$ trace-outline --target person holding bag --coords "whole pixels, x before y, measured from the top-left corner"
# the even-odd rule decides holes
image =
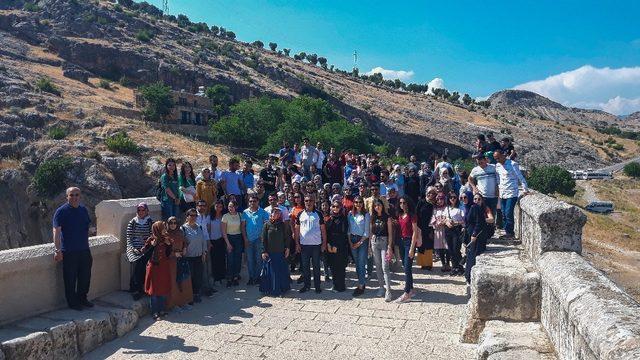
[[[291,238],[291,227],[282,221],[282,210],[278,207],[272,207],[268,222],[264,224],[262,232],[262,240],[264,250],[262,254],[263,264],[259,290],[266,295],[275,296],[281,296],[291,289],[291,281],[288,263],[286,259],[288,258]]]

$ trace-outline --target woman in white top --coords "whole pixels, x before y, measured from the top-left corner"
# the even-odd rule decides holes
[[[227,246],[222,234],[222,229],[221,222],[224,212],[224,202],[219,198],[214,204],[209,213],[210,217],[209,236],[211,243],[211,251],[210,251],[212,275],[214,282],[218,281],[221,285],[226,276],[226,260]]]
[[[366,268],[368,256],[370,229],[371,224],[370,215],[366,210],[364,204],[364,199],[357,195],[354,201],[354,205],[352,211],[348,213],[349,233],[349,239],[352,251],[352,254],[356,264],[356,270],[358,278],[358,286],[354,289],[353,296],[358,296],[364,293],[366,282]]]
[[[436,204],[434,207],[433,214],[429,225],[434,229],[434,246],[442,265],[441,271],[446,272],[451,270],[450,265],[450,261],[446,243],[445,232],[448,211],[448,207],[446,203],[446,196],[444,192],[439,192],[436,196]]]
[[[450,275],[455,276],[464,275],[464,270],[461,264],[462,255],[461,254],[461,248],[463,240],[464,216],[463,211],[460,207],[459,199],[455,191],[452,190],[448,196],[447,218],[445,222],[445,236],[450,259],[451,259],[453,269]]]

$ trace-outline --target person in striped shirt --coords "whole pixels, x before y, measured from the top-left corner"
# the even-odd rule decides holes
[[[134,300],[139,300],[144,293],[144,287],[146,268],[151,252],[142,252],[145,242],[151,235],[151,229],[153,222],[149,214],[148,204],[142,202],[138,204],[136,211],[136,216],[131,219],[127,226],[126,233],[127,244],[126,253],[128,259],[131,264],[130,291]]]

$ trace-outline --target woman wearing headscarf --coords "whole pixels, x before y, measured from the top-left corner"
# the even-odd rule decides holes
[[[421,229],[422,244],[418,249],[418,253],[416,256],[416,262],[422,269],[431,270],[433,266],[433,251],[434,247],[433,228],[429,226],[432,217],[436,194],[436,188],[431,186],[426,189],[426,199],[420,199],[416,207],[417,225]]]
[[[166,223],[167,235],[171,242],[172,246],[172,254],[170,259],[171,277],[173,283],[171,289],[171,294],[168,301],[167,308],[178,307],[183,307],[193,301],[193,293],[190,274],[189,264],[185,256],[186,252],[187,244],[183,233],[179,226],[177,217],[173,216],[168,219]]]
[[[171,294],[172,284],[170,257],[172,253],[172,247],[171,240],[167,234],[166,223],[162,221],[157,221],[152,226],[152,235],[147,239],[141,252],[148,252],[151,254],[150,259],[146,266],[145,282],[144,287],[145,291],[151,298],[151,309],[154,319],[157,320],[166,315],[165,308],[167,297]]]
[[[204,200],[206,203],[206,208],[207,214],[217,200],[217,184],[211,175],[209,168],[204,168],[201,173],[202,177],[198,182],[196,186],[196,200]]]
[[[271,213],[268,222],[264,224],[262,232],[262,239],[264,251],[261,256],[264,262],[263,273],[260,282],[260,291],[266,295],[275,296],[280,296],[291,289],[291,280],[287,260],[289,253],[291,234],[291,228],[284,223],[282,219],[282,213],[279,207],[272,207]]]
[[[144,293],[144,283],[147,263],[151,255],[150,251],[143,252],[146,241],[151,235],[151,230],[153,222],[149,214],[148,205],[142,201],[137,207],[137,212],[135,217],[128,223],[126,231],[126,237],[127,243],[126,254],[128,259],[131,264],[130,291],[134,300],[139,300]]]
[[[451,270],[450,265],[450,260],[445,234],[448,207],[446,203],[446,194],[440,191],[436,196],[436,202],[431,220],[430,225],[434,230],[434,246],[442,265],[441,271],[446,272]]]
[[[453,276],[461,275],[465,272],[460,263],[462,258],[461,251],[462,240],[461,239],[463,235],[462,229],[464,225],[464,218],[462,210],[460,208],[460,203],[456,192],[451,191],[448,196],[447,217],[445,221],[445,235],[447,246],[453,269],[450,275]]]
[[[331,203],[329,219],[325,221],[328,245],[327,250],[327,259],[333,279],[333,291],[338,292],[343,292],[346,290],[345,279],[345,273],[349,250],[348,236],[349,232],[349,221],[345,213],[342,209],[340,201],[335,200]]]

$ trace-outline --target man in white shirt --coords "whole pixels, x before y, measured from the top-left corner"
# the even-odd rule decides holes
[[[385,169],[381,171],[380,178],[381,179],[380,184],[380,196],[385,197],[389,196],[388,195],[388,191],[390,188],[394,188],[397,192],[398,190],[397,184],[390,178],[390,175],[389,171]]]
[[[323,150],[322,149],[322,144],[319,142],[317,142],[316,147],[317,153],[316,168],[318,169],[319,173],[322,173],[322,171],[324,163],[326,156]]]
[[[303,175],[309,179],[310,175],[309,169],[311,165],[317,162],[318,157],[318,153],[317,149],[309,144],[309,139],[305,137],[303,140],[303,145],[301,148],[301,161],[303,168]]]
[[[296,251],[301,253],[301,260],[304,282],[304,286],[300,289],[300,293],[307,292],[310,288],[311,271],[310,269],[311,261],[313,264],[313,277],[315,290],[316,294],[321,292],[320,266],[320,253],[326,250],[327,242],[325,223],[323,217],[319,212],[315,210],[315,203],[312,196],[306,195],[304,198],[305,209],[297,216],[294,235],[296,244]]]
[[[469,184],[470,184],[474,194],[479,193],[483,196],[486,204],[491,210],[495,218],[496,215],[498,199],[498,176],[496,170],[496,165],[490,164],[485,154],[480,153],[476,155],[477,166],[473,168],[469,176]]]
[[[520,171],[517,163],[509,159],[499,150],[493,152],[496,163],[496,169],[499,179],[499,194],[501,201],[501,206],[506,236],[508,238],[512,238],[515,236],[514,231],[514,209],[518,199],[519,191],[519,184],[523,185],[523,195],[528,194],[528,187],[525,179]]]

